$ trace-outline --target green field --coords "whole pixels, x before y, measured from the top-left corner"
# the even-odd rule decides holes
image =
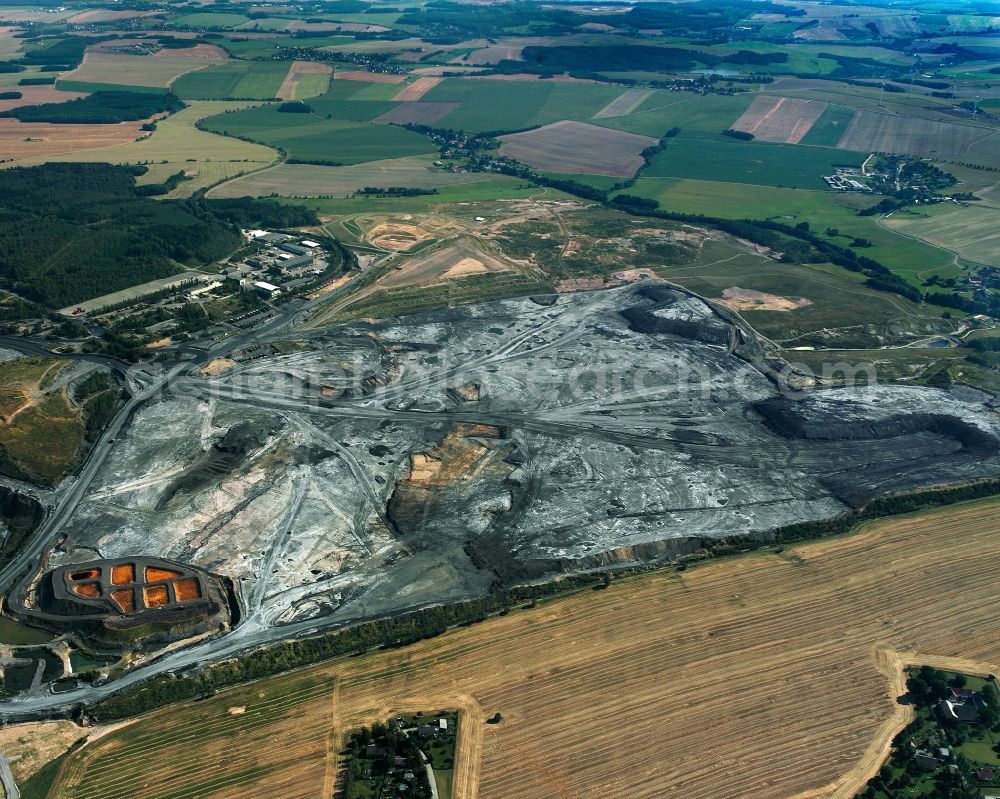
[[[294,99],[310,99],[324,94],[327,90],[331,81],[331,75],[320,73],[309,73],[300,75],[296,83],[294,95]]]
[[[319,116],[342,120],[369,121],[395,108],[398,104],[384,99],[370,97],[367,87],[374,85],[358,81],[342,80],[331,80],[327,90],[319,96],[311,98],[308,103],[315,113]],[[400,85],[387,84],[391,96],[400,90]]]
[[[852,109],[831,105],[826,108],[801,141],[801,145],[811,145],[829,147],[836,147],[844,131],[855,114]]]
[[[752,141],[742,141],[719,135],[693,136],[682,134],[670,140],[665,150],[656,156],[642,176],[650,178],[672,177],[697,180],[822,189],[826,186],[821,176],[832,174],[837,166],[860,166],[867,155],[829,148],[809,147]]]
[[[591,123],[639,134],[660,137],[671,128],[678,127],[683,133],[693,131],[719,134],[732,126],[750,104],[753,98],[750,94],[728,96],[715,94],[702,96],[687,92],[670,92],[661,90],[653,93],[632,113],[626,116],[591,120]]]
[[[59,79],[55,86],[60,90],[70,92],[79,92],[90,93],[98,91],[106,91],[165,94],[168,90],[161,86],[147,86],[123,84],[103,83],[88,81],[67,80]]]
[[[882,223],[888,227],[953,251],[961,258],[973,262],[1000,267],[1000,208],[973,204],[964,207],[951,204],[943,204],[934,206],[904,209],[896,212]]]
[[[426,155],[361,163],[350,166],[324,166],[308,164],[283,164],[231,182],[213,191],[211,197],[269,196],[273,194],[290,197],[346,197],[366,187],[406,187],[416,189],[442,189],[453,186],[483,183],[498,185],[516,180],[482,172],[455,173],[433,166],[434,155]]]
[[[563,119],[589,119],[624,91],[622,87],[609,85],[560,83],[549,81],[515,81],[455,78],[445,80],[426,93],[421,100],[428,101],[459,101],[462,105],[436,123],[435,127],[460,129],[472,132],[504,130],[508,131],[543,125]]]
[[[174,18],[173,23],[179,26],[202,28],[233,28],[251,20],[250,18],[240,14],[222,13],[210,13],[194,13],[184,15]]]
[[[854,194],[759,186],[750,187],[737,183],[730,183],[643,177],[627,192],[657,199],[665,210],[732,218],[774,219],[790,225],[808,221],[817,234],[833,227],[840,234],[830,240],[845,247],[857,236],[872,241],[872,246],[858,251],[881,262],[917,286],[932,273],[945,277],[962,275],[962,270],[953,263],[951,253],[902,236],[878,226],[877,217],[856,215],[858,210],[872,204],[872,198]]]
[[[239,99],[270,99],[275,97],[290,67],[289,62],[258,62],[240,61],[220,64],[181,76],[171,86],[172,91],[184,100],[218,100],[230,98]]]
[[[437,195],[392,198],[382,197],[371,197],[296,199],[289,201],[313,208],[323,216],[344,216],[362,213],[385,213],[390,214],[413,213],[423,213],[455,203],[469,204],[461,209],[449,208],[448,212],[454,214],[459,210],[461,215],[469,218],[487,211],[485,207],[497,201],[543,197],[547,199],[569,199],[567,195],[548,189],[543,189],[516,179],[494,174],[489,181],[439,187]]]
[[[284,149],[289,158],[327,161],[342,164],[355,164],[370,161],[434,153],[437,149],[431,140],[424,136],[396,126],[376,125],[322,118],[309,114],[282,113],[270,106],[216,116],[205,120],[204,125],[210,130],[233,136],[242,137]]]

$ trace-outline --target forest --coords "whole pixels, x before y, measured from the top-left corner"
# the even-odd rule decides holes
[[[0,171],[0,278],[1,285],[45,306],[57,308],[180,272],[182,266],[199,266],[224,257],[242,244],[239,225],[249,220],[256,224],[296,224],[298,219],[315,219],[310,211],[266,201],[238,200],[215,203],[196,198],[181,200],[154,200],[144,196],[134,179],[147,168],[91,164],[52,163],[36,167]]]
[[[553,73],[569,72],[628,71],[665,71],[694,68],[699,63],[709,67],[715,67],[722,63],[762,66],[787,61],[787,53],[758,53],[744,50],[722,57],[699,51],[679,48],[638,45],[603,46],[576,45],[572,46],[529,46],[524,48],[522,58],[532,67],[541,67]],[[501,62],[500,67],[510,64],[520,64],[520,69],[524,72],[524,64],[520,62]]]
[[[120,91],[98,91],[85,97],[65,102],[20,106],[0,113],[0,117],[15,118],[23,122],[38,122],[60,124],[116,124],[120,122],[146,119],[160,113],[173,113],[185,107],[184,103],[173,94]]]

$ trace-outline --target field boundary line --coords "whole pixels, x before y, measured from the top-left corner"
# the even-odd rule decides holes
[[[888,679],[890,696],[895,701],[894,712],[880,727],[874,739],[857,765],[835,781],[817,789],[811,789],[796,795],[790,799],[851,799],[863,790],[868,781],[878,773],[882,765],[890,755],[894,739],[916,716],[913,706],[900,703],[897,699],[906,693],[906,668],[928,666],[933,668],[986,677],[1000,671],[999,665],[959,657],[926,655],[911,651],[901,652],[876,646],[872,652],[877,667]]]

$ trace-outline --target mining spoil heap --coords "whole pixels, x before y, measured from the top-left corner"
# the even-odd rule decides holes
[[[391,321],[359,321],[317,331],[292,353],[239,363],[223,374],[179,382],[160,402],[137,413],[68,526],[69,536],[50,556],[53,566],[142,555],[186,563],[233,580],[254,624],[271,625],[318,616],[345,622],[419,605],[482,595],[496,585],[599,565],[664,558],[689,550],[703,538],[742,535],[837,516],[884,495],[992,477],[998,470],[998,425],[990,397],[967,390],[893,386],[819,391],[787,398],[755,364],[754,338],[733,325],[734,316],[660,284],[646,283],[605,291],[503,301],[424,313]]]

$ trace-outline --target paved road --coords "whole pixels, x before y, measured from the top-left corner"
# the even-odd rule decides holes
[[[5,799],[20,799],[20,792],[15,781],[5,754],[0,749],[0,784],[3,788]]]
[[[114,357],[105,355],[85,353],[63,353],[53,352],[42,343],[26,338],[6,336],[0,336],[0,348],[12,350],[28,356],[39,357],[53,357],[71,360],[78,360],[106,366],[123,373],[128,371],[132,366],[132,364]]]
[[[0,571],[0,592],[8,592],[8,599],[15,607],[25,581],[30,580],[43,553],[68,523],[113,449],[114,443],[139,409],[197,371],[204,363],[281,335],[318,309],[337,298],[362,276],[360,272],[339,290],[312,301],[293,300],[274,307],[277,316],[252,330],[238,332],[213,346],[203,349],[186,345],[176,349],[188,358],[163,372],[156,366],[133,365],[110,356],[82,354],[65,355],[53,352],[39,342],[21,338],[0,336],[0,346],[31,356],[63,357],[107,366],[124,375],[131,396],[111,421],[90,452],[78,475],[64,481],[57,491],[55,507],[13,560]],[[309,621],[273,628],[256,614],[227,636],[173,653],[98,688],[90,686],[56,695],[29,692],[0,704],[0,722],[68,712],[81,705],[91,704],[124,689],[158,675],[233,656],[247,648],[317,633],[322,629],[322,621]],[[3,769],[6,764],[0,755],[0,783],[5,783]],[[340,622],[348,625],[357,619]]]

